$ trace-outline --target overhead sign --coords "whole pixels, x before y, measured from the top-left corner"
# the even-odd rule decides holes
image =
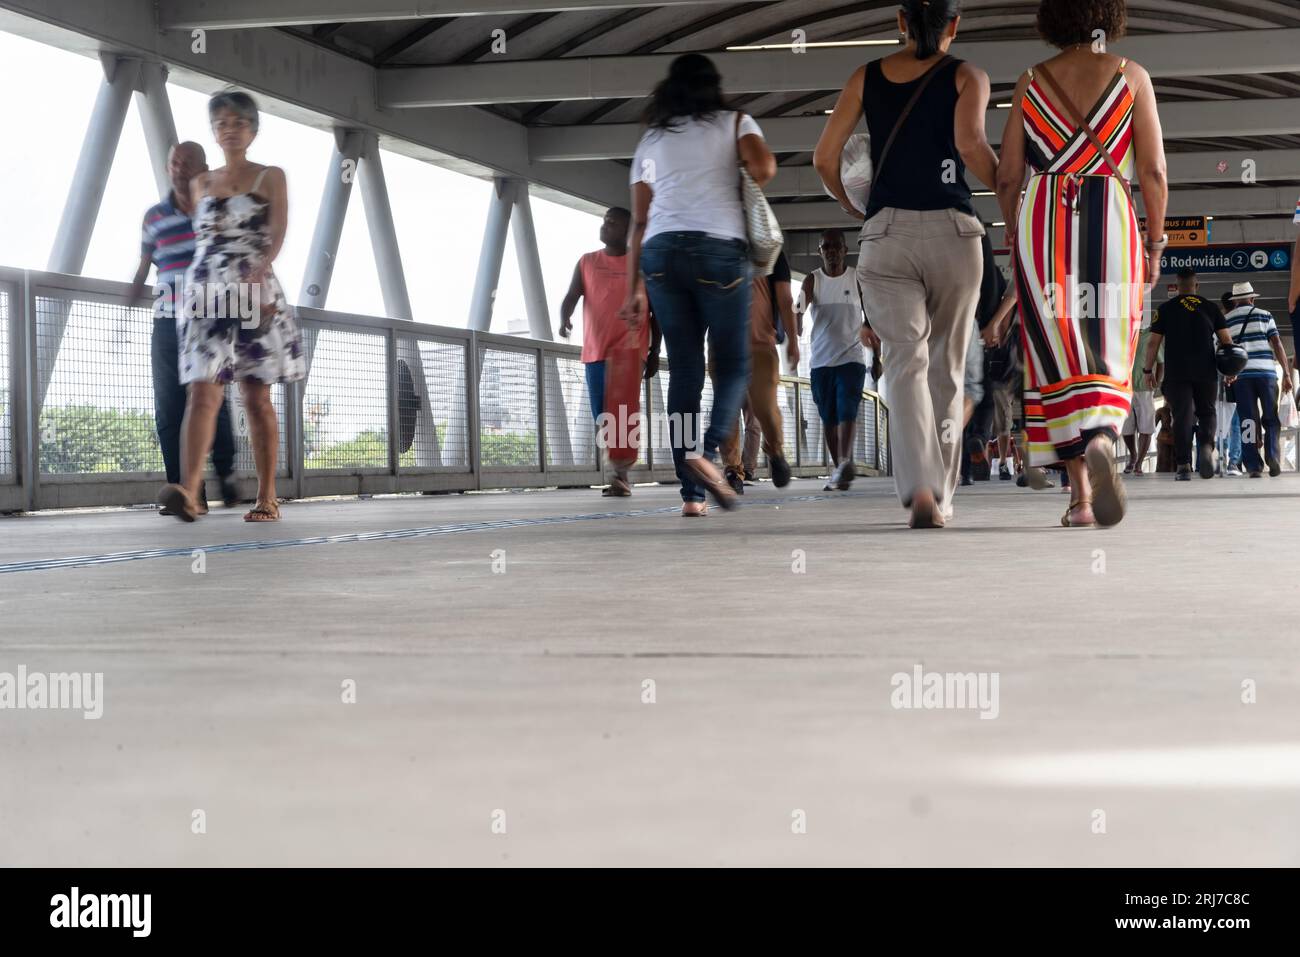
[[[1161,275],[1176,273],[1180,268],[1189,267],[1200,273],[1244,273],[1286,271],[1290,269],[1292,250],[1290,245],[1282,244],[1267,245],[1215,246],[1192,248],[1167,249],[1161,257]]]
[[[1209,242],[1208,222],[1206,216],[1186,216],[1182,217],[1165,217],[1163,232],[1167,235],[1169,247],[1193,247],[1202,246]],[[1143,218],[1140,222],[1143,229],[1147,226]]]

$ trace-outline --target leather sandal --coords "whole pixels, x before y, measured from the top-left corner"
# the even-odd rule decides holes
[[[1075,509],[1087,506],[1092,506],[1092,499],[1080,499],[1079,501],[1070,503],[1067,508],[1061,520],[1061,526],[1069,528],[1088,528],[1095,527],[1096,522],[1076,522],[1071,519],[1071,514]]]
[[[243,520],[248,523],[257,523],[278,522],[280,518],[280,511],[277,502],[258,502],[251,510],[244,515]]]
[[[1127,507],[1126,493],[1122,481],[1115,471],[1114,448],[1109,441],[1102,439],[1090,443],[1085,452],[1085,461],[1093,494],[1094,512],[1097,526],[1108,527],[1119,524],[1125,516]]]
[[[173,516],[183,522],[190,523],[194,522],[199,514],[197,506],[193,498],[185,488],[177,484],[168,484],[159,492],[158,503],[166,514]]]

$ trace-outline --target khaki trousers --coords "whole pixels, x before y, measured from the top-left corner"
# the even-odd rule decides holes
[[[983,270],[982,223],[973,216],[953,210],[919,211],[885,208],[864,225],[860,239],[857,275],[868,318],[885,346],[889,401],[889,433],[896,486],[901,503],[907,508],[916,489],[930,488],[945,515],[950,515],[959,476],[962,439],[964,365],[974,324]]]
[[[751,369],[747,394],[749,406],[758,422],[762,432],[763,448],[769,458],[783,457],[783,420],[778,401],[780,363],[776,346],[751,344]],[[725,467],[738,469],[742,464],[740,428],[734,428],[720,449]]]

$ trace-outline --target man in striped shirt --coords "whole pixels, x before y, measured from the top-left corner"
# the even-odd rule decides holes
[[[145,212],[142,228],[141,256],[130,294],[131,303],[140,300],[151,265],[157,269],[154,291],[154,323],[151,351],[156,427],[168,483],[180,483],[180,449],[182,424],[186,408],[187,390],[179,381],[179,332],[178,303],[184,303],[184,277],[195,252],[195,238],[190,216],[192,212],[190,182],[194,175],[207,169],[203,147],[192,141],[173,146],[168,156],[168,170],[173,188],[168,197]],[[219,413],[212,451],[213,464],[221,483],[222,498],[227,506],[238,504],[239,497],[232,479],[236,447],[228,409],[224,401]]]
[[[1284,371],[1282,392],[1289,392],[1292,387],[1287,357],[1273,316],[1255,305],[1257,295],[1249,282],[1234,284],[1232,291],[1233,310],[1226,315],[1227,329],[1236,344],[1243,347],[1248,355],[1247,365],[1232,381],[1242,433],[1243,459],[1251,478],[1261,478],[1266,463],[1271,477],[1280,475],[1279,448],[1278,380],[1274,360]],[[1258,443],[1262,436],[1264,443],[1264,462],[1260,458]]]

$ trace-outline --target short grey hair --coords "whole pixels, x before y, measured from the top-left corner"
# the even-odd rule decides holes
[[[210,122],[214,121],[218,112],[224,108],[249,121],[255,134],[259,128],[259,112],[255,101],[250,95],[238,90],[224,90],[212,96],[209,101],[208,108]]]

